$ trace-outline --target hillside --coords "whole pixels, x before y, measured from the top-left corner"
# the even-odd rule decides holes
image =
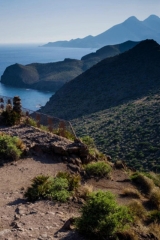
[[[156,94],[150,94],[144,97],[137,100],[131,101],[125,104],[105,110],[96,112],[77,119],[71,120],[77,135],[79,137],[85,136],[86,134],[92,137],[95,141],[97,147],[104,153],[111,156],[113,161],[115,161],[119,159],[123,159],[128,165],[136,169],[148,171],[154,170],[152,171],[160,172],[160,125],[159,121],[160,117],[160,91]]]
[[[50,47],[77,47],[82,48],[86,47],[87,48],[89,47],[98,48],[102,47],[106,45],[111,45],[121,43],[125,41],[131,40],[134,41],[141,41],[147,39],[153,39],[159,43],[160,43],[160,19],[159,17],[154,15],[150,15],[148,18],[143,21],[138,20],[137,18],[133,16],[127,19],[123,22],[112,27],[106,31],[96,36],[91,36],[91,35],[81,39],[80,38],[69,40],[71,41],[64,41],[50,42],[43,46]]]
[[[108,237],[102,232],[109,232],[113,240],[135,239],[144,240],[148,240],[153,239],[158,240],[160,236],[159,232],[160,228],[159,223],[159,203],[160,183],[159,176],[153,173],[148,173],[145,175],[141,173],[133,172],[120,162],[113,165],[112,163],[105,160],[103,163],[110,167],[109,175],[99,177],[92,175],[90,177],[84,169],[87,165],[81,165],[81,160],[84,159],[84,154],[78,149],[85,146],[79,141],[73,142],[64,138],[40,130],[24,124],[10,127],[0,126],[1,137],[3,133],[20,137],[27,146],[27,153],[17,161],[13,160],[6,163],[0,154],[0,180],[1,178],[0,193],[1,198],[0,205],[0,213],[1,217],[0,224],[0,239],[5,240],[10,239],[15,240],[20,239],[31,240],[29,239],[50,240],[56,239],[61,240],[88,240],[92,238],[84,237],[90,230],[96,237],[95,228],[88,228],[92,224],[98,225],[102,222],[104,228],[99,230],[99,234],[102,233],[98,239],[103,240],[105,235],[106,240],[112,239]],[[62,175],[67,174],[74,179],[81,179],[80,183],[67,200],[66,202],[55,200],[53,195],[49,197],[42,197],[40,192],[45,193],[47,186],[52,179],[58,179],[58,174]],[[92,203],[91,207],[85,217],[87,233],[80,233],[73,220],[79,218],[82,214],[82,208],[86,207],[90,202]],[[64,179],[59,177],[59,182],[57,182],[57,192],[65,194],[64,184]],[[25,194],[29,189],[33,191],[29,192],[34,196],[39,194],[37,199],[32,200],[27,198]],[[143,184],[135,184],[139,177]],[[72,161],[72,168],[73,172],[67,167]],[[103,194],[101,198],[97,198],[97,192]],[[102,163],[101,161],[92,163],[90,164]],[[55,149],[62,150],[56,153]],[[158,197],[155,201],[154,195]],[[47,181],[43,181],[47,176]],[[95,201],[90,201],[91,197]],[[108,220],[113,225],[108,224]],[[123,229],[124,225],[128,227]]]
[[[67,119],[72,119],[96,112],[101,110],[108,109],[115,106],[119,106],[124,103],[144,96],[151,92],[157,91],[160,87],[160,47],[154,40],[145,40],[140,43],[130,50],[117,56],[106,59],[103,60],[73,80],[66,84],[54,95],[50,98],[45,107],[42,107],[41,111],[48,114],[53,114],[57,117]]]
[[[113,160],[122,159],[126,161],[130,166],[142,169],[159,171],[160,160],[159,141],[160,126],[158,121],[160,112],[159,110],[160,88],[160,46],[152,40],[147,40],[140,43],[129,51],[118,56],[108,59],[102,61],[60,89],[41,110],[46,113],[72,120],[78,136],[88,135],[94,138],[97,146],[103,152],[111,156]]]
[[[111,46],[107,46],[102,48],[98,50],[94,53],[89,54],[85,56],[80,60],[70,59],[66,59],[63,61],[52,63],[43,64],[37,63],[28,64],[28,65],[15,64],[8,67],[6,69],[1,77],[1,82],[8,85],[16,87],[20,87],[31,88],[41,90],[56,91],[67,82],[76,77],[88,69],[95,64],[104,59],[109,57],[114,56],[130,49],[135,46],[137,42],[128,41],[121,44]]]

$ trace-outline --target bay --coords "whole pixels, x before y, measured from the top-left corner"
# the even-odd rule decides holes
[[[65,48],[43,47],[38,44],[26,44],[10,45],[0,44],[0,77],[7,67],[13,64],[17,63],[25,65],[32,63],[45,63],[61,61],[66,58],[79,59],[83,56],[87,54],[95,51],[97,49],[85,48]],[[12,97],[18,95],[22,100],[22,107],[33,110],[38,110],[42,106],[44,106],[49,99],[55,92],[45,92],[31,89],[17,88],[11,87],[0,83],[0,95],[3,96]]]

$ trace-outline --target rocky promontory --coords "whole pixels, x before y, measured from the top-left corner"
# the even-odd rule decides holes
[[[30,88],[40,90],[53,91],[57,91],[61,87],[67,82],[73,79],[97,63],[104,59],[109,57],[114,56],[128,50],[133,47],[137,44],[137,42],[127,41],[126,43],[111,46],[107,46],[102,48],[98,50],[94,53],[89,54],[81,58],[81,60],[71,59],[68,58],[63,61],[56,62],[43,64],[41,63],[34,63],[26,65],[22,65],[17,63],[6,68],[6,69],[1,77],[1,83],[9,85],[15,87]]]

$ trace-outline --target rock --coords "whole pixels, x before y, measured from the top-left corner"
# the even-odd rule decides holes
[[[72,229],[71,225],[73,224],[74,220],[75,219],[71,218],[67,220],[64,224],[62,228],[64,230],[71,230]]]
[[[77,173],[80,172],[80,167],[77,166],[73,164],[67,164],[67,167],[71,169],[72,171]]]
[[[75,164],[79,166],[83,165],[82,164],[82,162],[80,158],[75,158]]]

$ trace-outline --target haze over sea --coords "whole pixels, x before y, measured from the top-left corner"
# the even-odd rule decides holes
[[[91,52],[95,52],[95,49],[84,48],[63,48],[45,47],[41,47],[37,44],[6,45],[0,44],[0,76],[2,75],[6,68],[10,65],[17,63],[25,65],[25,64],[36,63],[44,63],[61,61],[66,58],[81,59],[81,57]],[[0,83],[0,95],[10,97],[17,95],[22,99],[22,107],[33,110],[38,110],[42,106],[46,104],[49,99],[54,93],[52,92],[44,92],[36,90],[30,89],[18,88],[14,88]]]

